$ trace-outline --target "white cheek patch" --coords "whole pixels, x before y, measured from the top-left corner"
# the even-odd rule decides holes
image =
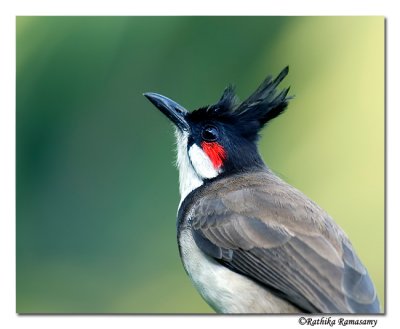
[[[199,176],[203,178],[210,179],[216,177],[219,173],[219,171],[215,169],[212,162],[205,152],[198,146],[194,143],[190,148],[188,153],[190,158],[190,160],[195,170]]]
[[[179,188],[181,196],[181,203],[189,193],[203,184],[203,182],[199,176],[195,171],[189,159],[187,149],[188,135],[187,133],[183,133],[176,129],[177,151],[177,164],[179,171]]]

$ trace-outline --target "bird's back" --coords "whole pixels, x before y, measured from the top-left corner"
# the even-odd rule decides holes
[[[346,235],[325,211],[299,191],[286,183],[267,169],[244,174],[228,176],[209,181],[189,194],[181,205],[178,215],[178,237],[181,255],[186,269],[200,292],[210,305],[223,312],[252,312],[265,313],[296,312],[301,311],[323,313],[379,313],[379,304],[373,284],[365,268],[361,263]],[[234,304],[229,311],[215,305],[221,302],[221,298],[231,300],[222,302],[223,307]],[[251,303],[245,303],[250,297]]]

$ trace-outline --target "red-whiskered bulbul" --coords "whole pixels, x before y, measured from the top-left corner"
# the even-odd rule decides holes
[[[357,256],[347,236],[326,212],[302,193],[279,178],[265,165],[257,149],[257,141],[262,127],[285,110],[289,102],[288,88],[278,92],[277,87],[289,71],[287,66],[275,79],[267,77],[253,94],[243,102],[238,101],[233,88],[229,86],[216,104],[189,112],[183,107],[165,96],[154,93],[143,94],[172,121],[176,128],[177,148],[177,161],[181,199],[177,220],[177,233],[179,249],[184,268],[201,295],[215,311],[225,313],[379,313],[380,309],[376,291],[367,271]]]

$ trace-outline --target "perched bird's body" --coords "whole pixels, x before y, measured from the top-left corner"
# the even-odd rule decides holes
[[[358,258],[348,238],[327,213],[302,193],[279,178],[264,164],[257,150],[256,143],[259,131],[267,122],[280,114],[287,106],[287,88],[276,96],[276,88],[287,73],[287,68],[275,79],[267,78],[254,94],[241,104],[237,102],[232,88],[227,88],[218,103],[189,113],[183,107],[163,96],[151,93],[144,95],[176,124],[181,202],[179,206],[177,226],[179,250],[186,271],[201,295],[217,312],[228,313],[379,313],[379,303],[374,286],[365,268]]]
[[[258,283],[250,279],[245,276],[223,266],[218,261],[219,257],[215,258],[211,257],[202,251],[197,245],[195,241],[196,235],[193,225],[193,212],[197,210],[195,206],[195,200],[202,200],[208,202],[201,195],[203,187],[193,192],[185,201],[181,206],[178,221],[178,240],[180,253],[185,269],[202,296],[216,311],[224,313],[292,313],[300,311],[295,306],[280,298],[265,289]],[[238,177],[230,177],[227,179],[221,180],[209,187],[213,190],[212,198],[216,197],[217,191],[225,191],[229,185],[229,181]],[[252,178],[257,180],[262,173],[250,174]],[[218,210],[210,209],[211,212],[218,212]],[[245,175],[244,179],[250,178]]]

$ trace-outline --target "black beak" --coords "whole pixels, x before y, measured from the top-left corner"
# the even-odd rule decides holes
[[[166,97],[156,93],[149,92],[142,94],[154,105],[163,113],[182,131],[189,131],[189,125],[187,121],[186,122],[186,118],[188,111],[180,105],[172,100]]]

